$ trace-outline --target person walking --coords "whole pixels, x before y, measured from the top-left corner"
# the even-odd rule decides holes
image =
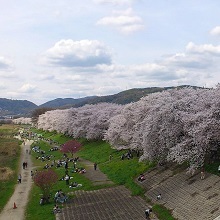
[[[25,169],[26,165],[26,163],[24,161],[22,165],[23,169]]]
[[[97,163],[94,163],[94,170],[98,169],[97,168]]]
[[[31,169],[31,177],[33,180],[34,173]]]
[[[20,173],[18,176],[18,183],[21,183],[21,180],[22,178]]]

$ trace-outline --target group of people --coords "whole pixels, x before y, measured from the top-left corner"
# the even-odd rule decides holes
[[[121,160],[123,160],[127,158],[128,160],[133,158],[133,156],[130,150],[128,152],[124,154],[124,152],[121,156]]]
[[[59,201],[59,203],[63,203],[67,201],[68,198],[64,192],[60,189],[61,190],[58,190],[55,194],[54,199],[56,205]]]
[[[133,158],[133,154],[134,156],[137,155],[135,156],[140,157],[140,151],[138,150],[132,149],[131,151],[130,148],[127,152],[122,154],[121,156],[121,160],[123,160],[127,158],[128,160]]]
[[[18,180],[18,183],[21,183],[22,177],[20,173],[18,176],[17,182]],[[27,167],[27,162],[23,162],[22,165],[23,169],[26,169]]]
[[[76,183],[78,182],[72,182],[71,184],[70,182],[69,188],[73,188],[80,187],[83,185],[81,184]]]
[[[80,168],[74,167],[69,171],[72,173],[78,173],[82,174],[86,173],[86,169],[82,167]]]
[[[23,162],[22,166],[24,170],[25,169],[27,168],[27,162]]]
[[[151,214],[152,216],[152,210],[153,212],[152,208],[147,208],[145,211],[145,216],[147,220],[150,220]],[[162,198],[161,194],[158,194],[157,196],[157,200],[161,200]]]

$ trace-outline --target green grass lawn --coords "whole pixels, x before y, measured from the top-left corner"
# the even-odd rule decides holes
[[[216,175],[220,176],[220,173],[218,172],[218,168],[220,164],[220,162],[214,162],[210,164],[205,164],[205,171]]]

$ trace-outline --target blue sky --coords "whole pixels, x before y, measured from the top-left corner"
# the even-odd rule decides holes
[[[186,0],[182,1],[170,0],[65,0],[20,0],[19,3],[13,0],[1,1],[0,16],[0,97],[31,101],[38,104],[57,98],[77,98],[94,95],[108,95],[132,88],[143,88],[155,86],[174,86],[186,84],[209,87],[215,87],[220,80],[220,15],[219,11],[220,1],[214,0]]]

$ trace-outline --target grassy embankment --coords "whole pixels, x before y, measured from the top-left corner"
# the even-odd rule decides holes
[[[120,185],[124,185],[131,190],[133,195],[144,195],[144,190],[138,185],[134,182],[134,178],[148,169],[154,165],[150,163],[139,163],[137,156],[129,160],[121,160],[121,155],[127,151],[118,151],[110,147],[109,144],[103,141],[91,141],[81,140],[83,147],[78,153],[74,155],[97,163],[99,168],[102,172],[106,173],[109,178],[116,184]],[[28,207],[27,212],[27,220],[36,220],[45,218],[49,220],[54,220],[55,218],[51,211],[54,204],[52,199],[51,202],[52,203],[41,206],[39,204],[40,196],[41,192],[35,185],[32,190]],[[43,137],[54,140],[61,144],[71,139],[71,138],[65,136],[54,132],[46,132],[35,130],[37,132],[43,135]],[[83,184],[83,187],[79,189],[87,190],[91,190],[98,189],[98,187],[94,187],[91,182],[87,179],[81,174],[74,173],[72,176],[74,177],[74,181]],[[153,208],[154,212],[159,216],[161,220],[174,220],[169,211],[165,208],[159,205],[154,205]],[[65,181],[60,181],[51,189],[52,198],[58,189],[62,189],[66,194],[76,189],[70,189],[65,185]],[[42,141],[37,143],[37,145],[47,152],[51,146],[47,143]],[[47,163],[35,159],[36,155],[37,154],[33,153],[34,163],[37,166],[41,167]],[[56,171],[60,178],[64,175],[64,168],[57,168]],[[54,159],[60,159],[62,155],[59,151],[50,153],[54,155]],[[112,155],[112,159],[109,161],[109,155]]]
[[[13,193],[15,185],[17,184],[17,179],[18,167],[20,151],[19,142],[18,140],[13,138],[14,134],[17,132],[18,126],[12,125],[3,125],[1,126],[0,127],[0,190],[1,194],[0,205],[0,211],[1,211],[8,200]]]

